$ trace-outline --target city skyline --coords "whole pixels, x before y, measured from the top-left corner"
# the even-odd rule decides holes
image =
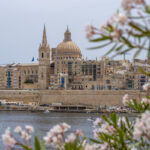
[[[95,26],[100,28],[101,25],[107,22],[107,21],[113,13],[115,13],[121,4],[121,0],[107,0],[103,1],[95,0],[94,1],[88,0],[84,0],[81,2],[78,0],[71,0],[73,1],[65,0],[60,1],[58,0],[54,1],[50,0],[37,0],[39,1],[31,0],[32,1],[26,0],[14,0],[8,3],[8,0],[0,2],[0,16],[1,20],[0,29],[0,49],[1,51],[0,64],[23,63],[30,63],[33,57],[38,58],[38,50],[40,42],[41,42],[43,26],[46,25],[48,42],[51,48],[55,48],[63,39],[63,35],[65,30],[68,25],[72,34],[72,40],[77,43],[81,50],[84,58],[92,59],[101,58],[108,49],[92,50],[87,50],[87,48],[93,46],[86,38],[84,29],[86,25],[91,22]],[[132,59],[131,53],[127,55],[127,58]],[[123,55],[115,58],[123,59]],[[96,44],[93,45],[96,46]]]

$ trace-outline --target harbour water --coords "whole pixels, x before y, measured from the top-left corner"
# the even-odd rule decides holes
[[[99,114],[75,113],[45,113],[39,112],[33,113],[29,112],[11,111],[0,111],[0,135],[2,135],[7,127],[9,127],[13,130],[17,125],[19,125],[23,127],[26,125],[30,125],[34,126],[35,130],[35,135],[36,135],[41,138],[45,135],[47,131],[55,125],[60,123],[65,122],[71,125],[71,129],[67,132],[69,133],[74,132],[77,128],[83,131],[86,136],[88,137],[92,137],[93,135],[92,131],[93,125],[93,121],[91,121],[96,119],[96,118],[101,116],[103,114]],[[135,114],[120,114],[123,115],[128,115],[130,119],[131,119],[135,118]],[[0,150],[3,150],[4,148],[1,137],[0,138]]]

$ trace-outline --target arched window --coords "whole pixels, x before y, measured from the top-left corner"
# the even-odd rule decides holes
[[[43,75],[43,71],[41,74],[41,78],[43,81],[44,76]]]
[[[41,57],[44,58],[44,53],[42,53]]]

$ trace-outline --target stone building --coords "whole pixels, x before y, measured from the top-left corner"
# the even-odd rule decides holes
[[[47,41],[46,30],[45,26],[44,26],[42,43],[40,44],[38,52],[39,56],[38,63],[24,64],[11,64],[4,66],[0,66],[0,89],[35,89],[44,90],[48,89],[51,90],[55,89],[60,90],[113,90],[126,89],[130,90],[131,89],[138,90],[142,89],[143,84],[145,84],[148,80],[148,78],[140,72],[138,68],[141,67],[146,71],[150,72],[150,65],[147,60],[143,60],[135,59],[132,63],[128,60],[113,60],[104,56],[101,60],[84,60],[82,57],[82,53],[80,49],[77,44],[72,41],[71,37],[71,33],[68,27],[64,35],[64,40],[55,48],[50,48],[50,47]]]

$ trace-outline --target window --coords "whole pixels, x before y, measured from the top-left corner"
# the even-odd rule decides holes
[[[41,57],[44,58],[44,53],[42,53]]]
[[[109,84],[110,82],[110,80],[106,80],[106,83]]]
[[[43,71],[41,74],[41,78],[43,81]]]

